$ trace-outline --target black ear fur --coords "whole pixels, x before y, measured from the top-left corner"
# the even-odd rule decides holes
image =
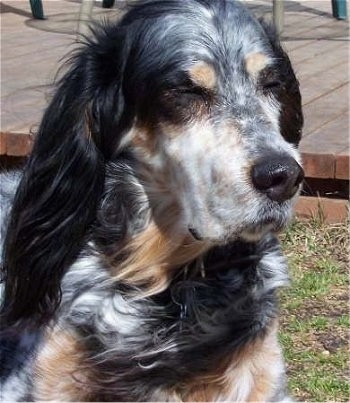
[[[280,125],[282,136],[288,141],[297,145],[298,145],[301,139],[303,123],[302,103],[299,84],[292,67],[290,60],[288,56],[282,47],[275,27],[261,19],[259,21],[266,34],[270,44],[272,47],[278,66],[278,70],[281,75],[281,79],[285,86],[277,96],[281,106]]]
[[[89,226],[95,218],[97,204],[103,189],[105,162],[117,149],[123,133],[132,119],[129,112],[125,109],[121,88],[123,67],[121,61],[125,58],[121,33],[116,31],[113,38],[106,30],[95,31],[95,38],[84,45],[71,60],[71,67],[61,81],[55,95],[42,120],[33,149],[15,197],[3,253],[5,289],[2,310],[2,324],[8,326],[28,322],[42,324],[51,318],[60,300],[60,282],[67,268],[74,260],[78,254]]]

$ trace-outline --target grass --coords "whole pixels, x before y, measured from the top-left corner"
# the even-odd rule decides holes
[[[290,394],[299,400],[306,401],[350,401],[349,340],[350,317],[349,312],[349,275],[348,271],[349,245],[349,224],[335,225],[326,224],[320,215],[307,222],[295,221],[281,237],[282,244],[289,261],[292,286],[281,293],[281,325],[280,338],[286,360]]]

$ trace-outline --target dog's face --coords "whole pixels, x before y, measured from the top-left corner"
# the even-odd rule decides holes
[[[130,138],[140,157],[150,168],[155,179],[164,183],[180,206],[183,231],[190,231],[195,238],[218,243],[239,237],[249,240],[256,240],[269,230],[279,230],[286,224],[303,175],[296,146],[300,139],[302,123],[300,95],[297,82],[287,57],[265,28],[245,10],[234,2],[219,5],[190,7],[184,6],[181,14],[167,15],[153,21],[153,26],[147,26],[148,43],[138,55],[141,59],[132,61],[134,66],[143,65],[148,66],[139,78],[139,107],[136,125]]]

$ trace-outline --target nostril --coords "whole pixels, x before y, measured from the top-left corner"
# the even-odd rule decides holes
[[[270,182],[271,182],[269,187],[274,187],[279,186],[284,184],[284,183],[287,179],[287,173],[282,171],[283,172],[274,172],[270,173]]]
[[[271,186],[273,187],[283,185],[283,184],[286,180],[286,176],[283,172],[283,174],[279,173],[281,174],[273,175],[272,176],[272,181]]]
[[[273,158],[264,158],[258,161],[253,167],[251,172],[253,185],[259,191],[267,195],[272,200],[280,202],[290,199],[297,191],[300,184],[304,177],[303,171],[299,164],[291,157],[278,156]]]

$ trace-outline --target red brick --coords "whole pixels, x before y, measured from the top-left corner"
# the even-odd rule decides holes
[[[7,133],[1,132],[0,133],[0,155],[6,155],[7,151]]]
[[[343,155],[336,155],[335,177],[338,179],[342,179],[349,180],[350,176],[349,159],[349,155],[341,154]]]
[[[335,158],[334,154],[320,154],[302,153],[303,166],[304,168],[306,177],[319,178],[327,179],[331,178],[331,179],[335,178]]]
[[[348,204],[349,204],[347,200],[331,199],[318,197],[301,196],[298,201],[295,209],[296,215],[299,219],[309,219],[318,215],[320,210],[322,212],[326,222],[329,223],[345,223],[348,215]]]
[[[7,133],[7,142],[6,155],[20,157],[28,155],[31,152],[32,146],[33,141],[31,136],[27,134],[13,133]]]

